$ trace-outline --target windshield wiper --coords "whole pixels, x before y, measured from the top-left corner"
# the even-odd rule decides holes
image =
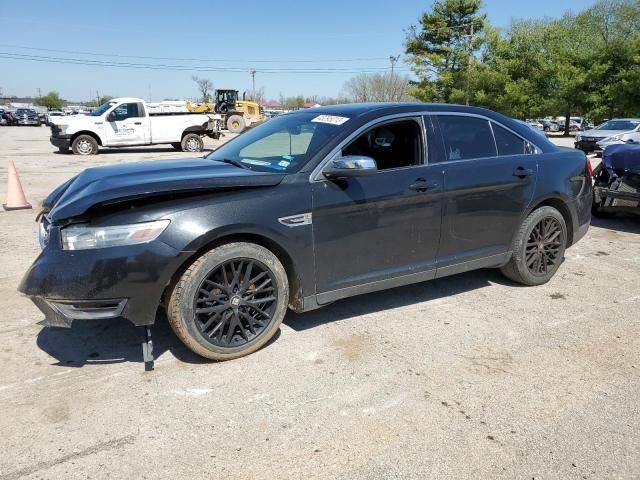
[[[243,169],[249,169],[249,167],[248,167],[241,162],[237,160],[231,159],[221,159],[223,160],[219,160],[219,161],[230,164]]]

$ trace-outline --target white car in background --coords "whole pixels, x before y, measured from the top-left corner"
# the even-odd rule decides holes
[[[640,131],[636,130],[632,130],[627,132],[619,133],[603,139],[597,142],[597,146],[595,152],[600,153],[604,151],[606,147],[610,145],[621,144],[627,144],[640,143]]]
[[[627,140],[638,137],[632,136],[640,132],[640,119],[634,118],[627,118],[625,119],[615,119],[609,120],[593,129],[582,132],[576,135],[575,148],[583,150],[587,154],[594,152],[600,154],[602,151],[601,143],[608,145],[611,141],[619,141],[619,143],[627,143]]]
[[[65,116],[64,112],[60,111],[54,111],[56,110],[47,112],[46,116],[47,120],[47,125],[51,126],[53,124],[59,121],[65,117]]]

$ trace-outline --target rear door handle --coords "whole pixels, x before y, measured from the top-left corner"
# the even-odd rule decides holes
[[[513,171],[513,176],[515,176],[520,178],[524,178],[530,176],[534,174],[534,170],[522,167],[518,167]]]
[[[438,186],[438,182],[434,181],[428,181],[423,178],[417,178],[414,184],[409,185],[409,189],[419,192],[425,192]]]
[[[142,122],[135,122],[134,125],[142,125]]]

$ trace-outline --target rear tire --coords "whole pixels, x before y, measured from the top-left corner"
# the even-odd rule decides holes
[[[182,148],[181,143],[172,143],[171,146],[177,151],[182,151]]]
[[[516,234],[512,244],[512,256],[509,262],[501,268],[501,272],[508,278],[516,282],[529,286],[540,285],[548,282],[556,272],[563,261],[567,242],[567,228],[564,219],[558,210],[549,206],[544,206],[533,211],[524,221]]]
[[[182,151],[187,152],[200,152],[204,150],[204,143],[200,135],[193,133],[187,133],[183,138],[181,142],[181,147]]]
[[[81,155],[92,155],[98,153],[98,143],[92,136],[88,135],[80,135],[75,138],[72,144],[72,149],[74,154]]]
[[[195,353],[208,359],[219,361],[234,359],[255,352],[271,339],[278,330],[287,309],[289,290],[287,275],[281,263],[273,253],[263,247],[254,244],[237,242],[223,245],[204,254],[192,263],[173,286],[167,305],[167,318],[174,332],[185,345]]]
[[[230,115],[227,120],[227,128],[230,132],[235,133],[241,133],[245,130],[246,126],[245,121],[243,117],[239,115]]]

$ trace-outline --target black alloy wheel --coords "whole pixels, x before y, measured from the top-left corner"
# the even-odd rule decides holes
[[[196,326],[206,342],[220,348],[229,348],[240,347],[249,343],[261,335],[273,320],[278,296],[277,284],[271,271],[263,264],[255,259],[237,258],[219,264],[202,281],[195,294],[193,311]]]
[[[568,233],[565,220],[561,213],[555,208],[550,206],[543,206],[536,209],[527,216],[514,236],[511,246],[511,257],[507,263],[501,267],[501,271],[507,278],[527,286],[540,285],[549,281],[555,274],[563,262],[565,249],[568,243]]]
[[[557,219],[552,217],[544,217],[534,227],[529,236],[525,250],[525,260],[527,268],[533,275],[540,276],[544,276],[558,264],[561,260],[560,254],[562,251],[563,230]]]

